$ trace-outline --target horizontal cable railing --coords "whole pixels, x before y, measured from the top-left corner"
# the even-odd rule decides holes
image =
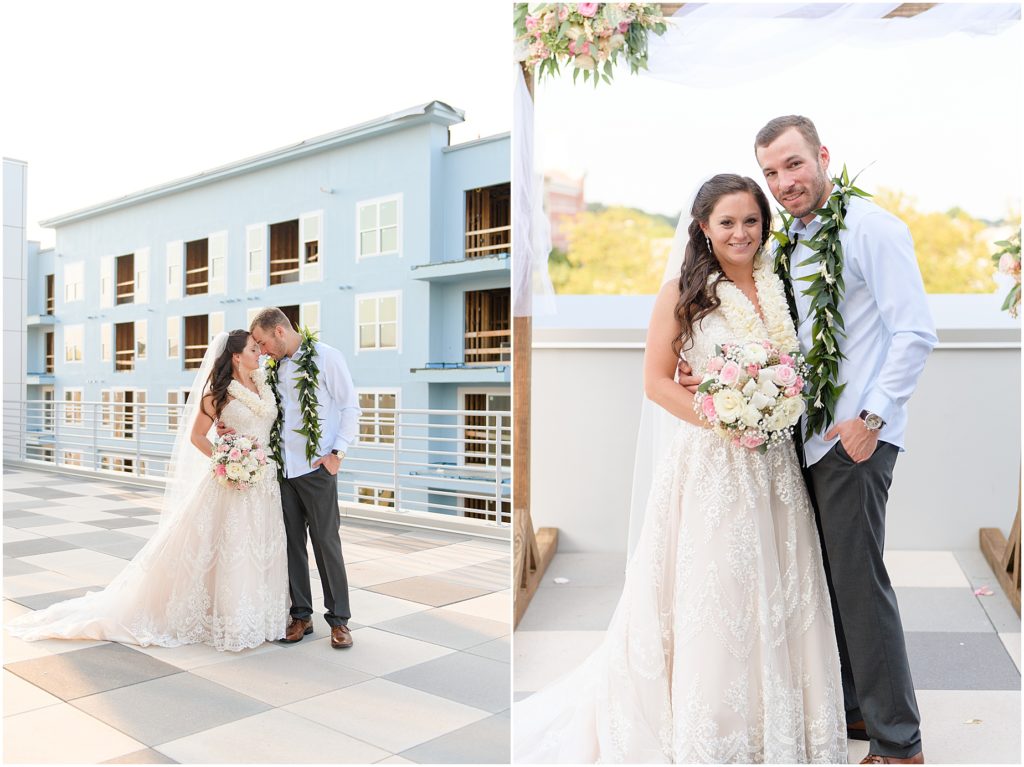
[[[507,411],[366,408],[359,422],[359,440],[348,452],[338,476],[338,496],[351,512],[368,509],[398,516],[412,512],[463,517],[502,527],[511,523],[511,414]],[[177,430],[181,427],[183,405],[171,403],[24,400],[4,402],[4,457],[124,478],[164,479]]]

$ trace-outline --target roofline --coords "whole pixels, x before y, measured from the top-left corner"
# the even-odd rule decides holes
[[[444,147],[441,152],[447,153],[482,144],[500,141],[501,140],[510,139],[511,133],[508,131],[501,133],[450,146]]]
[[[298,143],[230,163],[94,205],[40,221],[39,226],[50,228],[76,222],[141,203],[146,202],[275,165],[305,156],[421,124],[432,123],[450,126],[464,121],[464,111],[438,101],[432,101],[334,132],[304,140]]]

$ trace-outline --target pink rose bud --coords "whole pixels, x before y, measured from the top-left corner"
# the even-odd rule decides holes
[[[526,29],[532,31],[538,26],[539,20],[538,18],[531,15],[527,15],[526,20]]]
[[[793,366],[795,362],[795,360],[792,356],[785,354],[780,354],[779,360],[781,364]]]
[[[217,464],[215,471],[218,476],[226,476],[226,467],[222,464]]]
[[[621,33],[625,33],[629,28],[631,22],[624,20],[618,23],[618,31]]]
[[[754,364],[750,364],[745,369],[747,374],[751,377],[756,377],[760,369],[758,365]]]
[[[793,386],[798,388],[802,390],[804,388],[805,382],[799,375],[793,385]]]
[[[801,393],[803,387],[798,387],[794,385],[789,387],[784,390],[784,397],[791,398],[797,396]]]
[[[702,400],[701,407],[703,413],[708,420],[713,422],[717,419],[717,414],[712,396],[707,396]]]
[[[740,441],[743,447],[751,449],[757,448],[765,442],[764,437],[757,433],[750,432],[745,434],[744,434]]]
[[[707,367],[707,371],[716,373],[721,371],[725,363],[724,358],[720,357],[714,357],[708,362]]]

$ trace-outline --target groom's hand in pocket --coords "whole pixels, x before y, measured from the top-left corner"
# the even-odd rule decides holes
[[[856,463],[861,463],[869,459],[873,454],[877,446],[878,438],[878,430],[868,430],[862,418],[855,418],[835,424],[825,435],[825,440],[830,441],[839,436],[843,448],[852,460]]]
[[[328,453],[328,454],[316,460],[311,465],[313,469],[318,468],[321,464],[332,475],[336,475],[340,467],[341,459],[333,453]]]
[[[694,375],[691,366],[684,360],[680,359],[677,365],[676,374],[677,382],[692,394],[695,394],[701,382],[701,377]]]
[[[218,437],[223,437],[228,434],[236,433],[234,429],[225,425],[222,421],[218,419],[216,423],[217,433]]]

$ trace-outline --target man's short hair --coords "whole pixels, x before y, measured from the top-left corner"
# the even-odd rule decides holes
[[[775,118],[768,122],[757,134],[755,141],[755,149],[768,146],[776,140],[782,133],[791,128],[796,128],[801,134],[813,152],[817,153],[821,146],[821,142],[814,124],[810,119],[799,115],[788,115]]]
[[[250,333],[257,327],[269,332],[272,332],[276,326],[282,326],[286,328],[291,328],[292,324],[284,313],[278,307],[267,307],[260,310],[253,319],[250,325]]]

